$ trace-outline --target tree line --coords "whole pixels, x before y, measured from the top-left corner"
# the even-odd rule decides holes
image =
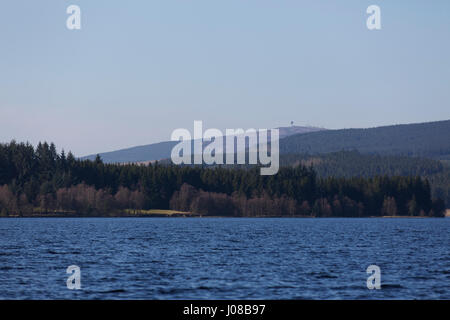
[[[281,155],[280,160],[280,164],[284,166],[293,166],[301,164],[313,167],[319,177],[330,177],[330,176],[347,178],[358,177],[368,178],[381,175],[394,176],[420,176],[430,182],[432,198],[440,198],[444,200],[447,208],[450,208],[450,166],[447,161],[424,158],[404,156],[371,154],[363,154],[357,151],[341,151],[339,152],[318,155],[298,154],[289,154]]]
[[[122,212],[126,209],[173,209],[209,215],[250,216],[315,216],[322,217],[343,216],[356,217],[389,215],[442,216],[446,206],[441,199],[432,199],[429,182],[419,177],[386,176],[341,178],[331,177],[318,177],[313,168],[301,164],[294,167],[282,167],[275,176],[260,176],[258,167],[229,169],[220,167],[214,168],[152,164],[147,165],[127,164],[104,164],[99,156],[93,161],[76,159],[72,153],[57,152],[54,144],[39,143],[36,148],[29,144],[12,142],[0,145],[0,214],[5,215],[27,215],[31,213],[70,212],[89,215],[106,215]]]

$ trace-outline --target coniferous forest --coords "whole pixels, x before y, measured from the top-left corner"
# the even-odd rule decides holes
[[[345,178],[360,177],[368,178],[382,175],[393,176],[419,176],[429,181],[433,198],[440,198],[444,200],[447,208],[450,208],[450,163],[446,160],[440,160],[408,156],[369,154],[363,154],[357,151],[341,151],[333,153],[311,155],[305,154],[288,154],[280,156],[280,164],[283,166],[294,166],[301,164],[313,167],[319,177],[341,177]]]
[[[261,176],[258,168],[205,168],[201,167],[164,165],[153,163],[147,165],[127,164],[104,164],[98,156],[94,161],[76,159],[73,154],[58,153],[54,144],[40,143],[35,149],[31,144],[13,142],[0,145],[0,215],[5,216],[20,216],[62,214],[72,214],[88,216],[119,216],[130,210],[161,209],[170,209],[206,215],[223,216],[296,216],[329,217],[404,216],[420,216],[443,217],[446,203],[441,199],[432,199],[430,182],[422,177],[377,175],[368,177],[319,177],[312,167],[301,163],[295,166],[284,166],[273,176]]]

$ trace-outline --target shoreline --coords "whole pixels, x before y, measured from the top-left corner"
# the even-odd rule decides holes
[[[4,216],[0,216],[0,218],[316,218],[321,219],[338,218],[342,219],[349,218],[382,218],[386,219],[405,218],[409,219],[440,218],[450,217],[450,209],[447,209],[444,216],[440,217],[420,216],[356,216],[352,217],[346,216],[325,216],[295,215],[272,215],[250,216],[235,216],[213,215],[205,215],[192,212],[188,212],[162,209],[138,210],[126,209],[123,211],[117,212],[107,215],[83,213],[79,213],[72,211],[56,211],[44,213],[37,211],[30,213],[15,214]]]
[[[342,216],[326,217],[304,216],[283,216],[279,215],[267,216],[217,216],[193,214],[136,214],[112,215],[108,216],[102,215],[84,215],[80,214],[74,215],[43,214],[41,215],[17,215],[1,216],[0,219],[17,218],[75,218],[79,219],[86,218],[192,218],[190,219],[199,218],[222,218],[226,219],[233,218],[247,218],[258,219],[265,218],[306,219],[372,219],[411,219],[417,219],[450,218],[450,216],[437,217],[421,216],[376,216],[354,217]]]

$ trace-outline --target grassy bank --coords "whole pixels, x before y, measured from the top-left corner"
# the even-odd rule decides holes
[[[115,211],[108,214],[99,214],[95,212],[86,213],[73,211],[61,210],[48,210],[46,211],[40,208],[34,208],[32,211],[26,212],[4,214],[0,214],[0,217],[190,217],[201,216],[201,215],[189,212],[185,212],[172,210],[159,210],[161,209],[144,210],[126,209],[122,211]]]
[[[124,213],[128,216],[160,216],[179,217],[194,216],[198,216],[200,215],[191,212],[187,212],[172,210],[164,210],[156,209],[146,210],[126,209]]]

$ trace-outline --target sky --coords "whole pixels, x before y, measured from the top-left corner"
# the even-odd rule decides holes
[[[450,119],[450,0],[400,0],[391,1],[375,0],[310,0],[145,0],[140,1],[88,0],[5,0],[0,3],[0,142],[27,141],[35,145],[40,141],[54,142],[59,150],[70,150],[79,156],[169,140],[173,130],[183,127],[193,132],[193,120],[202,120],[204,128],[272,128],[291,124],[318,126],[331,129],[371,127],[392,124],[422,122]],[[66,27],[67,7],[74,4],[81,8],[81,30],[70,30]],[[374,4],[381,8],[381,30],[368,30],[366,8]]]

